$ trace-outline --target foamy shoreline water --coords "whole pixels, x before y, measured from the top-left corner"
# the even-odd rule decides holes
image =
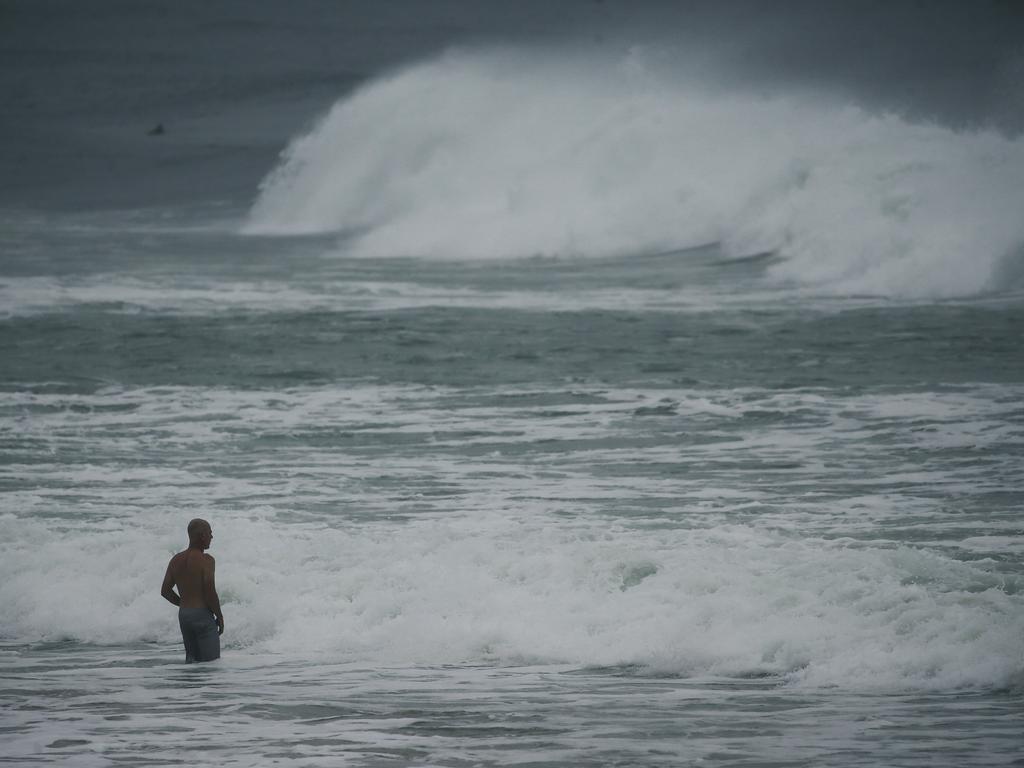
[[[236,649],[348,654],[365,663],[508,663],[519,659],[590,666],[635,666],[679,674],[774,675],[795,684],[863,690],[1008,686],[1022,668],[1018,523],[994,518],[987,498],[1016,489],[1021,479],[1009,457],[993,466],[992,458],[1024,442],[1021,425],[1005,420],[1018,396],[1004,388],[833,398],[825,391],[779,393],[600,390],[488,392],[364,386],[260,392],[186,388],[4,396],[6,414],[22,418],[19,445],[9,445],[8,483],[3,588],[10,640],[52,639],[109,643],[153,639],[173,631],[170,614],[151,595],[161,564],[180,538],[181,506],[215,519],[228,563],[221,585],[234,620],[228,646]],[[56,611],[44,596],[52,589],[80,598]],[[937,494],[963,499],[959,512],[945,512]],[[980,468],[968,457],[979,452],[990,457]],[[124,549],[103,546],[115,533]],[[153,533],[167,543],[154,552]]]

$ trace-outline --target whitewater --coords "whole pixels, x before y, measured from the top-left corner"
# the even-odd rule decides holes
[[[714,92],[662,71],[657,55],[639,50],[615,60],[540,51],[456,52],[374,82],[334,106],[309,133],[290,144],[282,164],[265,181],[244,231],[260,234],[355,232],[345,252],[366,257],[405,256],[464,259],[546,256],[604,257],[651,254],[718,243],[725,258],[774,253],[782,258],[770,275],[777,281],[822,288],[831,293],[947,297],[996,290],[1005,260],[1021,260],[1024,237],[1020,221],[1019,179],[1024,175],[1024,143],[989,131],[957,131],[802,95],[786,97]]]
[[[280,160],[246,170],[264,181],[240,196],[128,209],[0,210],[0,711],[6,762],[13,765],[434,765],[997,766],[1020,760],[1024,719],[1024,356],[1021,351],[1024,142],[992,127],[953,127],[796,87],[759,92],[684,73],[649,46],[611,55],[547,46],[465,46],[377,72],[282,138]],[[226,629],[219,663],[185,667],[173,608],[158,595],[163,571],[195,515],[211,520]],[[278,121],[283,99],[266,99],[248,112]]]

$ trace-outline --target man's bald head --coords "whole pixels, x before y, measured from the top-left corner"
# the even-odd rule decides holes
[[[197,544],[202,543],[202,541],[211,530],[211,526],[206,520],[199,518],[195,518],[188,523],[187,530],[190,544]]]

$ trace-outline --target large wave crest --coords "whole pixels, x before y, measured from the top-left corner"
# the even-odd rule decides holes
[[[279,166],[265,179],[244,229],[253,234],[348,233],[346,252],[367,257],[405,256],[472,260],[543,255],[603,257],[667,251],[718,242],[726,257],[773,251],[782,257],[770,272],[773,279],[830,292],[933,297],[964,296],[995,289],[1007,259],[1020,259],[1024,242],[1024,141],[985,130],[959,131],[799,95],[756,95],[698,86],[650,65],[637,51],[615,60],[563,53],[503,50],[450,53],[374,81],[335,105],[313,129],[287,147]]]

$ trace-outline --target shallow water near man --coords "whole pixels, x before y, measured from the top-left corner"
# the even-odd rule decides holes
[[[161,588],[161,595],[173,604],[179,606],[179,621],[186,653],[186,663],[214,661],[220,657],[220,636],[224,630],[224,619],[215,585],[215,559],[205,552],[212,544],[212,528],[207,521],[197,518],[189,522],[187,528],[189,545],[187,549],[174,555],[169,562]]]

